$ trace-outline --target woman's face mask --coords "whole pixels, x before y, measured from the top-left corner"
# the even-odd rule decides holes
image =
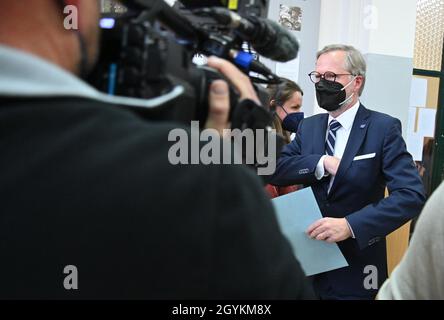
[[[287,113],[287,112],[282,106],[282,108],[286,114],[287,114],[285,118],[283,119],[282,124],[283,129],[287,131],[296,133],[300,122],[304,117],[304,113],[302,112]]]

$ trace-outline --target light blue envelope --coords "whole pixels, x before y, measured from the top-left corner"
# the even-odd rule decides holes
[[[306,232],[307,228],[314,222],[322,218],[322,216],[311,188],[310,187],[275,198],[272,201],[276,211],[277,219],[283,233],[289,241],[293,249],[295,255],[299,261],[306,275],[308,276],[348,266],[348,264],[336,243],[329,243],[309,238]]]

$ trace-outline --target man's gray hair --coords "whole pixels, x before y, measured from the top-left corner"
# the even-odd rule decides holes
[[[343,51],[346,53],[345,66],[344,66],[347,71],[356,76],[358,75],[363,77],[363,82],[361,87],[359,91],[359,97],[362,93],[364,88],[366,77],[365,79],[366,73],[366,63],[364,58],[360,51],[352,46],[340,44],[335,44],[326,46],[321,50],[317,54],[317,59],[323,54],[334,51]]]

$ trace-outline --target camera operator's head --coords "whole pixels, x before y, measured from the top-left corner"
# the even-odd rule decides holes
[[[71,72],[80,75],[90,70],[97,59],[99,43],[99,34],[98,21],[100,12],[99,7],[100,1],[92,0],[46,0],[18,1],[0,0],[0,44],[10,46],[36,55],[52,62]]]

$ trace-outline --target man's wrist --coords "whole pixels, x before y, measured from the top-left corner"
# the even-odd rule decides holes
[[[325,169],[324,165],[324,161],[327,156],[328,155],[323,155],[320,159],[316,167],[315,174],[315,178],[316,176],[317,180],[321,180],[324,177],[329,175],[328,171],[326,170]]]
[[[356,238],[352,228],[347,219],[345,218],[344,218],[347,224],[350,234],[351,238],[355,239]]]

